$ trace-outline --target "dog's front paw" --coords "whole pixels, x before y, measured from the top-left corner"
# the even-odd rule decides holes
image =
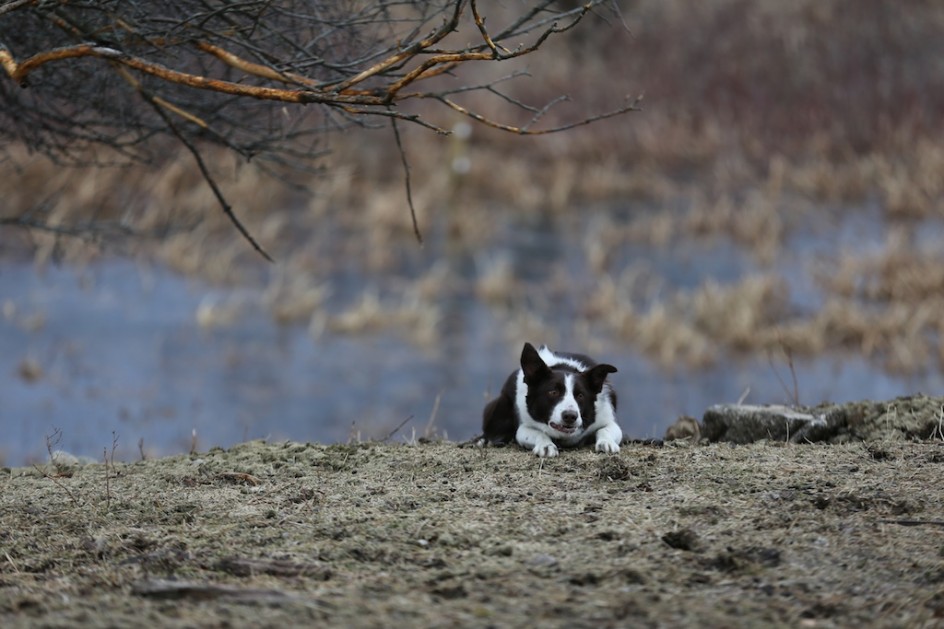
[[[545,444],[538,444],[533,448],[532,452],[539,457],[544,458],[548,458],[557,457],[559,452],[557,446],[552,443],[547,443]]]
[[[601,439],[596,442],[595,451],[610,454],[614,454],[619,452],[620,448],[618,444],[614,441],[607,439]]]

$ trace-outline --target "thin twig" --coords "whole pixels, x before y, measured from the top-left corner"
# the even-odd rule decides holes
[[[489,35],[485,26],[485,20],[480,14],[475,0],[470,0],[470,6],[474,21],[487,45],[492,52],[494,59],[500,59],[504,57],[504,54],[509,54],[512,52],[502,45],[499,53],[498,47]]]
[[[944,527],[944,520],[921,520],[901,519],[899,520],[885,519],[880,521],[884,523],[894,524],[911,527],[914,526],[920,526],[924,525]]]
[[[390,440],[398,431],[410,421],[415,417],[411,415],[406,418],[381,440],[381,442],[386,442]]]
[[[543,117],[552,107],[561,102],[569,100],[569,97],[565,95],[561,95],[547,103],[544,107],[537,111],[528,123],[522,127],[522,131],[527,131]]]
[[[792,349],[780,337],[779,344],[784,353],[792,380],[793,387],[792,392],[792,399],[795,406],[800,406],[798,383],[795,367],[793,362]],[[772,355],[768,350],[768,361],[774,373],[787,396],[791,394],[790,390],[774,364]]]
[[[490,127],[520,135],[542,135],[561,132],[601,120],[624,114],[631,111],[640,111],[639,104],[642,100],[642,96],[637,97],[632,103],[615,110],[593,116],[577,121],[546,129],[535,130],[499,123],[459,105],[453,101],[438,94],[431,94],[422,97],[435,99],[462,114]]]
[[[424,120],[417,114],[406,114],[394,110],[386,109],[365,109],[349,106],[345,106],[342,110],[346,113],[358,116],[376,116],[394,118],[413,123],[431,130],[441,135],[450,135],[451,131]]]
[[[397,118],[393,117],[391,123],[400,157],[404,170],[406,192],[414,233],[418,243],[423,244],[423,239],[419,227],[413,200],[412,195],[410,169],[408,160],[402,143],[401,138],[397,124]]]
[[[46,478],[53,482],[58,487],[64,491],[75,506],[79,508],[80,504],[77,498],[70,488],[60,481],[58,477],[50,474],[46,471],[35,464],[32,467],[40,473],[42,477]]]
[[[150,94],[141,88],[140,93],[149,102],[164,121],[168,128],[187,149],[193,157],[199,169],[204,180],[210,188],[224,213],[244,238],[250,243],[253,248],[269,262],[274,262],[273,258],[268,254],[249,232],[248,230],[236,216],[205,163],[199,150],[178,128],[160,105],[154,101]]]
[[[110,452],[109,463],[114,471],[114,462],[115,452],[117,447],[119,435],[116,431],[112,431],[113,440]]]
[[[0,6],[0,16],[1,16],[9,12],[14,11],[27,5],[35,3],[38,0],[14,0]]]

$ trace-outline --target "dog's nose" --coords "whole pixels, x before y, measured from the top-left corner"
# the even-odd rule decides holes
[[[569,426],[575,424],[577,420],[578,416],[576,412],[572,411],[564,411],[561,416],[562,420],[564,424]]]

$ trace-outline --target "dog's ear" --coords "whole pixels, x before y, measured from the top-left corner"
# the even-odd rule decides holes
[[[551,375],[551,370],[542,359],[537,351],[531,344],[526,342],[522,351],[520,361],[525,383],[529,385],[545,379]]]
[[[591,390],[595,393],[600,393],[608,374],[617,372],[617,368],[608,364],[598,364],[584,373]]]

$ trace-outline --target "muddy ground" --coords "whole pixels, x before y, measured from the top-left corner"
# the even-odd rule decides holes
[[[517,448],[463,448],[454,443],[324,445],[252,442],[229,449],[141,462],[3,469],[0,475],[0,624],[4,626],[284,626],[289,623],[356,627],[425,626],[725,626],[941,626],[944,616],[944,444],[939,440],[886,440],[837,444],[629,444],[612,457],[581,449],[544,462]]]

